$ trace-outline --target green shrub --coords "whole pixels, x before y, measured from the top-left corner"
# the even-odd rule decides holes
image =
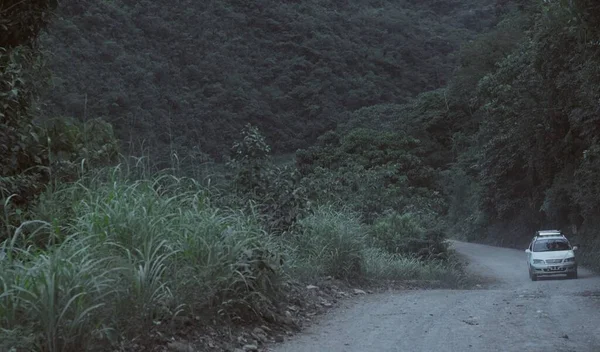
[[[416,259],[405,257],[397,254],[393,254],[377,248],[370,248],[365,250],[364,261],[364,268],[366,276],[371,279],[378,280],[437,280],[447,273],[446,267],[438,263],[424,263]]]
[[[296,269],[304,269],[304,273],[314,276],[327,275],[343,279],[349,279],[362,276],[363,270],[361,265],[363,252],[367,244],[365,227],[360,223],[359,218],[356,214],[348,211],[339,211],[329,206],[320,206],[313,213],[299,221],[299,230],[292,241],[296,250],[295,254],[306,267]]]
[[[411,213],[400,214],[396,213],[388,213],[388,214],[376,220],[374,224],[370,227],[370,235],[375,246],[383,249],[389,253],[402,255],[406,257],[410,257],[424,259],[448,259],[447,251],[448,247],[445,241],[446,237],[445,233],[438,228],[426,229],[421,224],[419,218]]]
[[[241,141],[234,143],[231,149],[231,159],[227,164],[231,181],[228,185],[230,191],[222,203],[236,207],[247,208],[249,204],[258,210],[264,225],[269,232],[280,234],[288,231],[305,211],[308,201],[305,188],[300,183],[301,177],[296,168],[288,165],[278,166],[272,159],[270,153],[270,146],[266,143],[265,138],[255,126],[247,125],[242,132],[242,137]]]
[[[409,213],[404,214],[390,213],[377,219],[370,229],[370,233],[376,244],[380,246],[390,253],[401,253],[406,252],[407,243],[412,239],[421,239],[423,235],[424,230],[413,215]]]

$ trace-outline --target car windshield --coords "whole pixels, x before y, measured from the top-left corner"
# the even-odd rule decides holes
[[[567,240],[561,239],[544,239],[540,240],[536,240],[533,246],[533,251],[536,252],[559,251],[569,250],[571,249],[569,244]]]

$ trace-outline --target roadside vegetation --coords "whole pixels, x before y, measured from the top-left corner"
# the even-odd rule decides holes
[[[309,283],[327,276],[343,280],[410,280],[455,288],[463,273],[444,256],[446,246],[437,239],[428,238],[417,226],[387,217],[378,221],[376,228],[363,223],[359,214],[352,210],[323,205],[308,209],[289,230],[279,234],[267,231],[268,217],[261,216],[261,206],[253,203],[244,209],[228,206],[218,189],[213,189],[191,178],[175,177],[170,173],[148,175],[121,165],[91,171],[68,183],[61,183],[42,193],[28,215],[30,219],[11,229],[0,250],[0,279],[3,294],[0,298],[1,347],[56,351],[79,351],[102,346],[117,346],[122,340],[143,334],[158,324],[168,325],[176,318],[213,317],[219,321],[245,323],[261,320],[287,292],[290,283]],[[439,247],[441,253],[421,253],[424,257],[410,255],[418,249],[427,252],[432,245]],[[413,232],[397,232],[411,226]]]

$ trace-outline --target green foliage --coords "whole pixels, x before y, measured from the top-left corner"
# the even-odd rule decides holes
[[[392,213],[377,219],[373,225],[370,232],[375,241],[380,244],[380,246],[390,253],[400,253],[405,254],[405,244],[412,239],[420,239],[424,232],[419,223],[411,213],[401,214]]]
[[[306,192],[301,183],[301,176],[295,168],[288,166],[278,166],[272,160],[270,154],[270,146],[266,143],[265,138],[255,126],[247,125],[242,132],[242,140],[233,144],[231,158],[228,164],[231,175],[231,182],[229,186],[233,189],[228,199],[224,203],[228,205],[256,207],[260,212],[263,221],[270,232],[282,233],[288,230],[303,213],[307,205],[308,200]]]
[[[598,204],[596,200],[598,193],[594,176],[598,170],[595,156],[600,133],[597,110],[598,95],[600,84],[598,69],[599,38],[596,3],[584,1],[546,2],[525,7],[515,12],[509,12],[494,30],[481,35],[461,50],[459,67],[451,79],[447,89],[421,95],[413,103],[396,108],[406,116],[414,112],[423,117],[407,127],[422,140],[427,150],[443,149],[453,151],[427,160],[437,160],[435,165],[447,164],[444,173],[444,190],[449,204],[448,219],[457,235],[463,238],[517,245],[529,238],[532,231],[541,227],[574,228],[585,242],[596,223]]]
[[[17,200],[21,205],[28,200],[30,195],[39,191],[40,186],[47,177],[39,170],[48,164],[44,152],[44,143],[39,128],[32,124],[31,103],[36,90],[33,80],[36,74],[41,68],[41,63],[33,50],[23,47],[19,47],[9,51],[0,47],[0,104],[1,108],[0,113],[0,164],[2,179],[0,189],[2,193],[1,198],[5,199],[13,194],[17,194]]]
[[[58,0],[34,0],[30,1],[6,0],[0,4],[0,48],[8,49],[33,42],[42,28],[44,28],[50,19],[51,12],[58,4]]]
[[[579,205],[581,212],[580,216],[587,217],[596,217],[600,209],[600,185],[598,181],[598,175],[600,175],[600,146],[598,142],[583,152],[583,157],[573,175],[575,179],[576,187],[572,187],[569,194],[574,202]],[[572,221],[572,223],[577,224],[577,221]]]
[[[425,262],[417,259],[404,257],[400,255],[387,252],[378,248],[370,248],[365,252],[363,264],[366,276],[374,280],[414,280],[421,281],[421,285],[429,283],[432,287],[453,288],[466,286],[469,280],[464,271],[461,264],[456,262],[449,263],[439,262]]]
[[[293,243],[296,247],[296,255],[304,259],[314,276],[330,275],[342,279],[350,279],[359,277],[363,275],[362,260],[363,251],[367,248],[366,233],[364,226],[360,221],[356,214],[336,210],[329,206],[323,206],[315,209],[314,213],[299,221],[299,230],[293,239]]]
[[[399,254],[406,258],[411,257],[428,260],[437,259],[448,259],[448,246],[445,242],[446,238],[446,234],[439,229],[434,228],[430,229],[424,229],[418,218],[410,213],[401,214],[391,213],[377,219],[370,230],[370,234],[377,246],[393,254]]]
[[[234,170],[234,181],[239,188],[244,192],[255,192],[261,180],[270,159],[270,146],[265,142],[265,138],[255,126],[247,125],[242,132],[242,140],[234,143],[231,149],[231,160],[228,165]]]
[[[248,319],[278,294],[277,278],[281,273],[282,261],[278,247],[261,228],[257,219],[237,211],[226,211],[210,206],[207,190],[190,181],[167,176],[134,182],[120,177],[118,168],[107,177],[101,175],[62,187],[45,195],[38,209],[54,210],[52,214],[39,214],[42,218],[52,215],[54,223],[60,224],[60,232],[68,239],[45,250],[34,246],[24,251],[31,239],[13,237],[2,250],[10,256],[3,260],[2,281],[6,288],[0,307],[2,326],[9,330],[21,328],[31,332],[40,348],[51,351],[82,350],[100,342],[96,338],[113,336],[116,331],[125,335],[144,332],[156,322],[168,321],[178,314],[194,316],[201,311],[222,309]],[[97,331],[103,326],[109,331]],[[60,214],[54,209],[64,209]]]
[[[405,256],[383,252],[371,246],[368,228],[354,212],[322,205],[295,223],[294,230],[284,237],[269,236],[258,216],[233,208],[227,210],[214,206],[220,195],[193,180],[165,174],[143,179],[132,178],[125,167],[98,169],[74,183],[62,185],[43,194],[36,209],[39,221],[24,223],[15,234],[0,245],[0,284],[3,292],[0,298],[0,348],[9,350],[18,346],[26,350],[79,351],[94,347],[113,348],[125,338],[140,337],[174,323],[176,317],[211,317],[237,322],[249,322],[273,311],[275,301],[281,298],[291,278],[314,279],[319,276],[329,275],[344,279],[427,280],[451,279],[456,285],[459,272],[452,266],[410,259]],[[425,235],[422,239],[436,241],[440,239]]]
[[[78,123],[71,123],[64,119],[59,119],[44,128],[39,127],[31,123],[26,126],[31,132],[29,136],[20,135],[21,141],[19,148],[13,147],[14,151],[22,156],[27,163],[7,163],[3,171],[5,176],[0,177],[0,194],[3,228],[0,232],[0,238],[7,238],[21,222],[29,216],[29,210],[36,206],[35,201],[41,192],[51,183],[72,181],[76,180],[84,169],[105,165],[116,160],[118,151],[118,143],[112,132],[112,126],[99,119],[90,121],[84,124]]]
[[[0,112],[0,215],[0,240],[9,236],[28,215],[28,208],[39,194],[49,183],[64,179],[72,179],[76,177],[83,161],[92,165],[99,166],[114,159],[117,151],[117,144],[110,125],[98,120],[83,124],[70,124],[63,120],[48,121],[46,126],[39,125],[33,120],[40,116],[39,93],[45,86],[48,71],[37,44],[37,34],[47,23],[51,10],[57,6],[57,1],[16,1],[8,0],[0,4]]]
[[[597,109],[600,89],[598,53],[600,34],[597,18],[599,7],[594,1],[528,2],[504,1],[505,7],[498,8],[503,17],[494,29],[463,45],[458,56],[458,67],[445,88],[424,92],[405,104],[381,104],[363,108],[345,115],[336,138],[327,137],[336,142],[313,148],[312,154],[303,151],[299,156],[301,170],[313,164],[339,170],[340,160],[349,160],[330,150],[343,150],[344,138],[360,128],[367,128],[389,133],[402,133],[419,140],[418,147],[408,147],[422,164],[435,170],[433,182],[425,183],[427,191],[441,191],[449,211],[438,211],[433,214],[445,214],[453,233],[462,238],[517,245],[540,227],[575,228],[584,239],[591,234],[598,212],[597,161],[595,156],[600,133]],[[363,160],[349,153],[365,169],[371,166],[364,160],[381,160],[378,153],[358,148],[366,156]],[[355,164],[353,171],[369,183],[371,179]],[[377,146],[377,141],[363,139],[360,143]],[[333,185],[336,178],[330,177],[327,182]],[[395,208],[402,215],[407,209]],[[438,189],[438,180],[442,180],[443,186]],[[316,153],[317,148],[330,151]],[[360,204],[370,204],[362,198]]]
[[[0,20],[0,26],[10,29],[0,50],[0,212],[1,225],[0,239],[4,239],[15,230],[19,223],[27,218],[28,207],[39,193],[51,182],[61,179],[76,177],[83,159],[89,164],[98,165],[114,159],[118,146],[110,126],[97,120],[84,124],[70,124],[60,120],[49,122],[47,126],[40,126],[33,121],[39,114],[37,99],[40,89],[44,87],[47,72],[39,50],[35,46],[35,38],[30,37],[37,33],[45,20],[50,4],[40,1],[37,2],[8,2],[9,7],[0,7],[0,12],[11,12],[15,17],[4,23]]]
[[[2,273],[0,279],[4,287],[2,300],[0,304],[0,319],[4,334],[10,333],[12,329],[20,328],[32,335],[31,346],[22,346],[47,351],[68,351],[81,350],[88,344],[88,340],[96,333],[102,318],[106,318],[101,311],[107,301],[114,299],[117,292],[114,288],[117,281],[110,271],[117,272],[121,269],[107,265],[112,258],[99,256],[96,252],[97,246],[84,240],[71,239],[45,253],[37,253],[33,250],[21,251],[5,243],[2,253],[9,253],[9,257],[2,261]],[[3,340],[0,344],[3,348],[9,347],[12,342]]]
[[[258,126],[276,153],[289,152],[310,146],[320,134],[334,127],[346,112],[381,103],[400,103],[423,91],[442,87],[453,69],[459,45],[495,22],[492,0],[470,0],[448,3],[399,0],[338,2],[333,0],[292,2],[265,0],[251,4],[230,0],[210,0],[174,6],[170,1],[111,1],[65,0],[60,2],[57,19],[44,39],[44,47],[52,51],[50,66],[54,75],[52,89],[47,93],[48,112],[55,116],[106,116],[121,140],[132,144],[134,153],[141,153],[137,146],[144,140],[154,158],[168,161],[173,148],[179,155],[188,155],[195,147],[219,160],[237,138],[237,133],[248,123]]]
[[[548,8],[550,16],[542,16],[537,22],[532,36],[533,40],[523,43],[520,51],[504,59],[497,71],[480,81],[481,97],[489,101],[483,108],[488,117],[484,120],[480,134],[483,139],[490,139],[485,148],[482,176],[484,183],[484,210],[494,218],[501,220],[507,219],[524,210],[533,213],[542,207],[549,213],[533,215],[533,226],[548,222],[559,227],[570,225],[573,215],[591,206],[576,200],[571,192],[580,188],[571,185],[579,167],[585,165],[583,151],[593,143],[599,131],[594,123],[597,100],[598,82],[594,75],[588,75],[590,68],[598,65],[592,54],[599,49],[590,48],[584,41],[579,43],[569,17],[562,15],[563,9],[556,5]],[[588,188],[585,192],[594,191]]]
[[[424,216],[445,211],[438,182],[439,175],[435,169],[423,162],[419,140],[407,136],[402,133],[384,132],[359,128],[341,136],[331,133],[323,136],[318,145],[297,152],[297,165],[299,170],[305,177],[303,184],[312,199],[346,205],[361,213],[367,223],[371,223],[376,217],[388,210],[394,210],[399,212],[414,211]]]
[[[484,232],[487,225],[486,214],[482,211],[480,206],[481,186],[476,176],[467,173],[463,168],[461,163],[444,172],[444,187],[448,195],[449,200],[447,220],[452,228],[452,233],[460,239],[467,240],[473,240],[481,237]]]

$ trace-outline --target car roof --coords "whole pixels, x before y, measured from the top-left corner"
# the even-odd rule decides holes
[[[555,233],[559,234],[562,232],[559,230],[554,229],[552,230],[541,230],[537,231],[538,234],[551,233]]]
[[[566,240],[566,237],[561,235],[554,235],[552,236],[539,236],[534,240],[558,240],[558,239],[562,240]]]
[[[537,231],[535,237],[564,237],[564,235],[559,231],[561,230],[540,230],[542,231]]]

